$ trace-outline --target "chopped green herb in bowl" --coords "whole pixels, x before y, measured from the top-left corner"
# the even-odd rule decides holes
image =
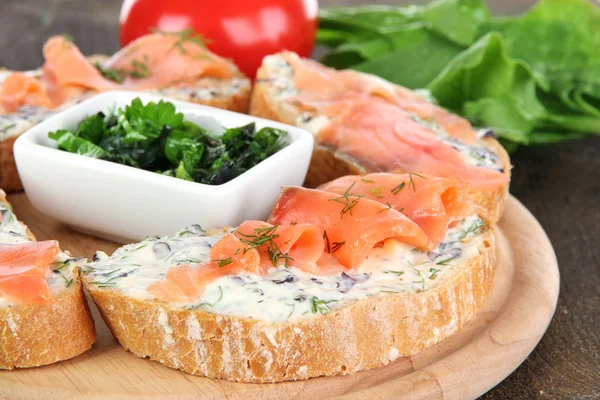
[[[239,127],[225,129],[222,134],[218,134],[189,120],[181,113],[177,112],[173,104],[162,100],[157,103],[149,102],[144,105],[140,99],[136,97],[129,105],[114,110],[107,114],[100,112],[82,120],[76,131],[63,129],[48,133],[49,137],[57,142],[60,149],[73,153],[113,162],[186,180],[213,185],[220,185],[235,178],[283,148],[289,143],[287,132],[278,128],[265,127],[257,131],[254,123]]]

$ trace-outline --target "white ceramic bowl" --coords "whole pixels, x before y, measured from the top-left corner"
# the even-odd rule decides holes
[[[91,98],[51,117],[20,136],[13,147],[19,173],[30,202],[40,211],[80,230],[100,237],[121,242],[138,241],[153,235],[168,235],[192,224],[200,224],[204,229],[228,226],[235,226],[247,219],[263,219],[268,216],[283,185],[301,185],[306,175],[313,148],[313,139],[310,133],[295,127],[246,115],[205,106],[134,92],[107,92]],[[135,97],[140,97],[143,102],[165,100],[172,102],[178,111],[184,113],[187,118],[202,125],[236,127],[255,122],[258,129],[267,126],[283,129],[289,133],[289,145],[240,176],[222,185],[207,185],[182,180],[106,161],[94,159],[58,150],[55,142],[47,137],[48,132],[64,129],[74,130],[82,119],[100,111],[107,112],[115,106],[120,107],[130,103]]]

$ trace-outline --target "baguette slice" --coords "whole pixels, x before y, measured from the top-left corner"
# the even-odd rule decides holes
[[[42,304],[12,304],[6,299],[0,298],[0,369],[9,369],[41,366],[72,358],[90,349],[95,340],[94,324],[83,291],[76,260],[72,260],[61,267],[59,272],[51,272],[48,278],[53,298]],[[5,193],[0,189],[0,210],[2,214],[2,221],[0,225],[0,243],[6,243],[9,236],[20,242],[35,241],[35,237],[24,224],[17,220],[5,198]],[[69,258],[68,254],[60,252],[56,260],[64,260]]]
[[[301,292],[309,304],[297,310],[292,306],[293,318],[277,312],[276,297],[295,296],[296,285],[310,285],[313,278],[323,282],[324,287],[330,288],[327,278],[341,283],[346,277],[339,275],[327,277],[304,275],[294,268],[271,270],[263,283],[255,275],[224,277],[208,286],[198,304],[186,305],[161,302],[144,290],[146,286],[163,278],[169,265],[183,258],[200,258],[198,248],[212,246],[222,236],[223,232],[204,237],[183,231],[171,238],[149,238],[141,243],[124,246],[110,257],[97,252],[96,262],[82,266],[83,281],[112,333],[123,347],[140,357],[145,357],[191,374],[234,381],[261,383],[304,379],[321,376],[344,375],[387,364],[401,357],[418,353],[459,331],[467,321],[473,317],[486,301],[492,289],[495,270],[495,251],[492,228],[472,234],[456,262],[431,262],[440,269],[439,277],[431,276],[430,265],[422,266],[430,275],[421,283],[408,283],[412,289],[395,294],[387,286],[368,296],[353,298],[364,288],[357,283],[344,293],[352,298],[346,303],[342,298],[336,303],[312,302],[312,313],[310,302],[311,288]],[[405,275],[398,271],[370,276],[376,285],[382,277],[391,283],[411,274],[408,266]],[[264,302],[238,296],[245,289],[264,293]],[[165,248],[173,252],[168,260],[161,266],[150,256],[154,250],[163,260]],[[139,251],[143,260],[137,270],[122,258],[133,257]],[[296,274],[299,280],[275,279],[286,273]],[[277,290],[277,296],[271,296],[269,290]],[[191,241],[187,247],[181,243],[185,240]],[[420,256],[429,257],[429,253],[423,252]]]
[[[251,90],[251,81],[238,71],[232,79],[221,79],[210,77],[199,78],[193,85],[171,87],[160,89],[149,90],[146,92],[165,96],[177,100],[181,100],[243,113],[248,112]],[[9,193],[23,190],[18,174],[13,154],[13,146],[17,137],[38,123],[60,111],[93,95],[95,92],[89,91],[79,98],[73,100],[54,110],[28,106],[22,107],[17,113],[3,116],[0,110],[0,186]],[[100,62],[109,57],[101,55],[89,56],[91,62]],[[12,71],[0,70],[0,90],[4,76],[8,76]],[[30,71],[29,74],[39,74],[39,71]]]
[[[324,113],[301,110],[297,103],[288,100],[300,93],[294,85],[294,70],[291,64],[287,61],[286,57],[299,58],[293,53],[285,52],[265,57],[262,66],[258,69],[250,105],[250,114],[256,116],[304,128],[316,136],[320,129],[328,123],[328,118]],[[316,187],[337,178],[347,175],[359,175],[376,172],[380,172],[367,163],[355,159],[342,151],[334,149],[326,144],[316,141],[311,162],[305,184],[309,187]],[[498,221],[502,215],[508,194],[508,184],[495,190],[472,192],[472,200],[483,209],[482,216],[487,220],[493,223]],[[497,140],[490,137],[482,137],[476,142],[477,146],[485,147],[497,155],[505,175],[510,178],[511,163],[507,153]]]

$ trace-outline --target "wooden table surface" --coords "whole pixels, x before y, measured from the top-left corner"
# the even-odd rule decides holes
[[[506,399],[600,399],[600,137],[590,137],[578,141],[518,150],[512,157],[514,168],[511,192],[536,216],[547,232],[557,253],[561,274],[560,296],[555,317],[546,334],[534,352],[512,375],[482,398],[487,400]],[[0,0],[0,65],[12,69],[28,69],[37,67],[42,63],[41,48],[46,38],[51,34],[66,33],[72,35],[85,54],[110,53],[117,49],[119,0]],[[504,14],[519,12],[531,4],[532,0],[499,0],[489,2],[493,12]],[[345,4],[359,4],[361,0],[323,0],[320,5]],[[397,5],[407,1],[390,1]]]

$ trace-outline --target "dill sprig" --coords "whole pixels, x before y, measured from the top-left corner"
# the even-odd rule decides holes
[[[436,263],[436,265],[448,265],[449,262],[457,258],[459,256],[452,256],[452,257],[445,259]]]
[[[6,133],[11,129],[17,126],[16,125],[15,123],[14,123],[10,123],[12,124],[9,124],[0,129],[0,133]]]
[[[334,201],[343,204],[344,206],[340,212],[341,219],[347,213],[352,214],[353,209],[364,196],[365,195],[360,195],[354,194],[350,192],[354,186],[356,182],[353,182],[348,189],[344,192],[344,194],[338,197],[329,199],[329,201]]]
[[[387,211],[391,209],[392,209],[392,205],[388,202],[386,202],[387,207],[380,210],[377,212],[382,212]]]
[[[186,43],[191,43],[201,48],[206,49],[206,43],[210,43],[210,40],[207,39],[190,27],[188,27],[181,31],[177,32],[168,32],[160,30],[155,28],[151,29],[152,32],[161,34],[166,35],[175,36],[177,39],[172,48],[179,50],[182,55],[189,55],[189,53],[185,46]],[[197,58],[211,58],[206,54],[200,56]]]
[[[64,276],[61,275],[61,276],[65,282],[66,288],[69,288],[72,284],[74,280],[73,278],[69,279],[68,279]]]
[[[376,198],[381,198],[385,197],[382,195],[382,190],[384,187],[385,186],[381,185],[369,190],[370,193],[376,196]]]
[[[215,262],[217,262],[218,267],[221,268],[225,266],[229,265],[233,263],[233,258],[231,257],[227,257],[229,258],[213,260]]]
[[[149,60],[147,55],[145,54],[143,57],[142,61],[135,59],[132,60],[132,66],[133,70],[130,72],[130,76],[134,78],[144,78],[152,76],[149,64]]]
[[[273,265],[277,266],[282,258],[286,268],[289,266],[289,262],[294,261],[289,255],[289,253],[283,253],[277,244],[277,243],[273,240],[281,236],[275,232],[279,228],[279,223],[270,227],[256,228],[254,234],[249,235],[239,232],[237,233],[243,237],[239,240],[247,246],[244,250],[244,254],[250,249],[257,249],[263,246],[266,246],[266,251]]]
[[[330,308],[329,303],[338,301],[336,300],[331,300],[327,301],[317,298],[319,297],[314,296],[312,299],[312,304],[311,308],[313,314],[318,313],[325,314],[329,312]]]
[[[104,68],[100,62],[96,62],[93,64],[99,72],[107,79],[113,81],[117,83],[122,83],[128,74],[126,70],[118,69]]]
[[[400,184],[395,187],[391,189],[391,193],[394,195],[396,195],[402,191],[406,184],[403,180]]]
[[[345,241],[340,241],[342,242],[333,242],[333,247],[331,249],[331,253],[335,253],[338,250],[345,244]]]
[[[204,302],[201,303],[187,308],[190,309],[196,309],[196,308],[208,306],[209,307],[213,307],[222,300],[223,296],[223,291],[221,286],[218,286],[219,292],[219,297],[214,303]]]
[[[65,40],[64,46],[67,48],[69,48],[73,45],[74,41],[73,36],[69,34],[65,33],[61,34],[61,35]]]
[[[431,268],[430,267],[429,272],[428,279],[432,280],[437,278],[437,275],[440,270],[441,269]]]
[[[416,191],[416,186],[413,179],[413,175],[424,179],[428,179],[422,175],[413,172],[409,172],[409,183],[408,187],[410,188],[412,185],[413,191]]]
[[[326,242],[326,251],[329,253],[331,253],[331,247],[329,238],[328,237],[326,229],[323,234],[323,238]]]
[[[386,270],[382,272],[385,274],[395,274],[396,276],[400,276],[404,274],[405,273],[404,271],[390,270]]]
[[[479,222],[474,224],[466,230],[463,230],[463,232],[458,238],[459,242],[460,241],[466,238],[469,234],[474,233],[475,233],[485,227],[485,222],[481,220]]]

